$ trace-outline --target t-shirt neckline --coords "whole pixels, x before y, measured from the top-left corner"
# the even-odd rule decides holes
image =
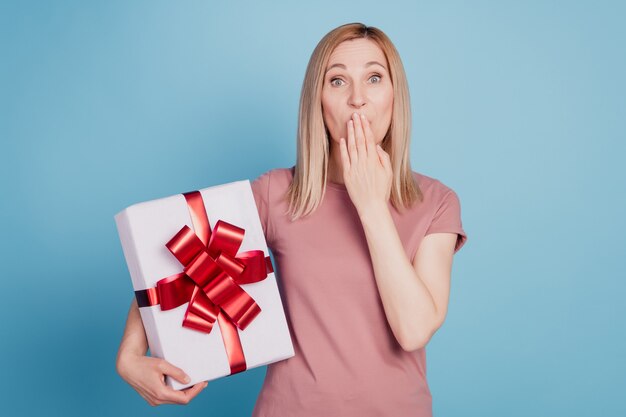
[[[336,183],[331,181],[330,182],[327,178],[326,184],[327,188],[343,192],[347,194],[348,192],[346,187],[345,184]],[[293,178],[295,170],[295,165],[292,165],[294,166],[290,167],[291,178],[293,181]]]

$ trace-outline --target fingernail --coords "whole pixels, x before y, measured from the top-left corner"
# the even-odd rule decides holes
[[[185,376],[184,381],[186,383],[190,382],[190,378],[189,376]]]
[[[364,119],[365,119],[365,115],[363,114],[361,114],[361,118]]]

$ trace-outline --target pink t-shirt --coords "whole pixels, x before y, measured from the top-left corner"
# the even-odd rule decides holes
[[[277,277],[296,356],[268,365],[265,379],[253,412],[253,417],[327,417],[331,416],[354,417],[382,416],[405,417],[432,417],[432,400],[426,377],[425,348],[407,353],[401,348],[390,329],[379,295],[363,228],[345,185],[329,182],[323,202],[312,215],[292,223],[284,213],[288,203],[281,199],[293,177],[293,168],[276,168],[262,174],[252,182],[252,188],[268,245],[274,257]],[[467,239],[461,223],[459,200],[455,192],[436,179],[413,172],[424,194],[424,202],[415,204],[402,215],[389,203],[389,207],[408,259],[412,260],[423,237],[427,234],[437,232],[458,233],[456,253]]]

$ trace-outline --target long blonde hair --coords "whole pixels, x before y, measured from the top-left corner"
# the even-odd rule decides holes
[[[321,98],[325,70],[331,55],[336,46],[344,41],[359,38],[371,39],[382,49],[388,61],[390,77],[393,85],[393,107],[390,127],[383,140],[381,146],[390,156],[393,173],[390,201],[397,210],[411,206],[416,199],[423,200],[423,195],[411,171],[409,156],[411,121],[410,99],[407,80],[399,54],[390,39],[380,29],[360,23],[350,23],[335,28],[323,37],[313,51],[306,70],[300,98],[297,143],[297,159],[293,178],[286,193],[289,204],[287,212],[292,221],[310,214],[319,206],[325,194],[330,150],[329,135],[323,120]]]

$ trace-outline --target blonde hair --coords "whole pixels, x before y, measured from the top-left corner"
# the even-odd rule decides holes
[[[323,120],[321,98],[325,70],[331,55],[336,46],[342,42],[358,38],[371,39],[381,48],[387,59],[391,81],[393,85],[393,106],[390,127],[383,140],[381,146],[390,156],[393,175],[390,200],[393,206],[398,210],[411,206],[416,199],[423,200],[423,195],[411,171],[409,153],[411,121],[410,100],[407,80],[399,54],[391,41],[380,29],[360,23],[350,23],[335,28],[323,37],[314,50],[309,61],[303,82],[299,106],[299,115],[297,135],[297,158],[293,178],[286,193],[289,204],[287,212],[292,221],[310,214],[319,206],[325,194],[330,153],[329,135]]]

